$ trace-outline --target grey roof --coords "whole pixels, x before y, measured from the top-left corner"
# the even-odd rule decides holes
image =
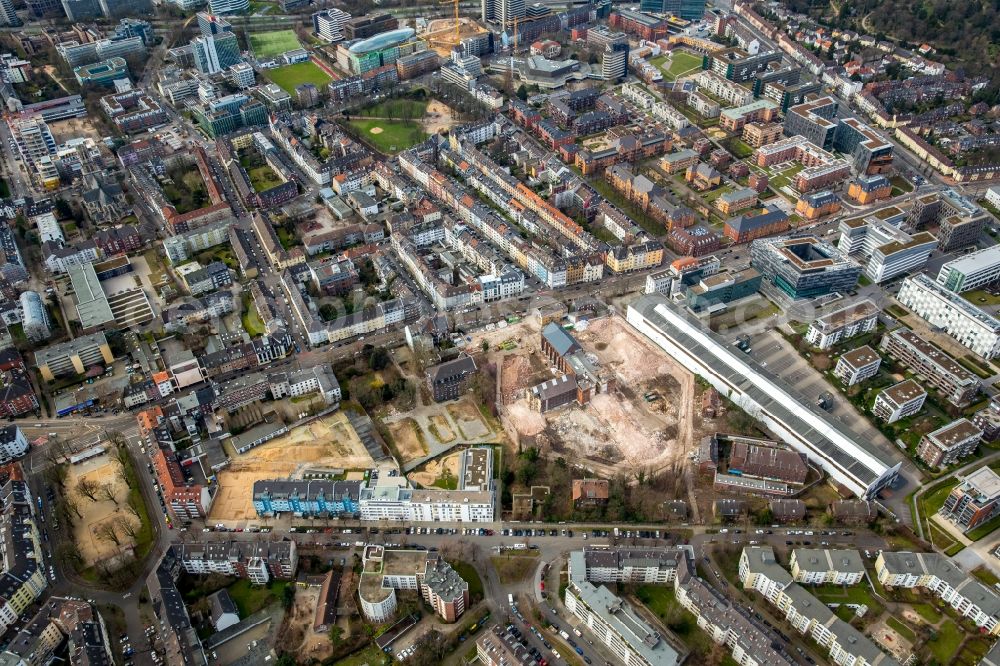
[[[1000,614],[1000,595],[957,567],[951,559],[938,553],[915,553],[906,551],[896,552],[882,551],[882,557],[886,571],[891,575],[906,574],[916,576],[932,575],[945,582],[958,593],[988,615],[996,617]]]
[[[670,644],[652,627],[636,614],[629,604],[616,596],[604,587],[599,587],[585,581],[572,583],[576,594],[591,610],[597,616],[624,640],[630,648],[642,656],[646,663],[652,666],[674,666],[680,662],[678,651]]]
[[[824,468],[835,467],[865,486],[871,486],[892,467],[874,447],[814,404],[816,400],[807,398],[782,380],[769,374],[751,359],[745,357],[741,358],[731,351],[731,346],[702,325],[680,312],[665,298],[659,295],[648,295],[639,298],[629,306],[661,331],[668,331],[671,338],[690,354],[697,358],[739,391],[760,405],[765,412],[775,416],[800,438],[800,445],[809,449],[805,452],[813,459],[818,459]],[[680,318],[699,334],[699,340],[680,327],[673,324],[662,314],[663,309],[674,318]]]
[[[804,501],[796,499],[771,499],[769,505],[772,515],[777,519],[804,518],[806,511],[806,505]]]
[[[754,211],[754,214],[746,214],[733,217],[726,221],[726,225],[729,226],[738,232],[752,230],[775,223],[775,222],[786,219],[787,215],[780,209],[775,206],[769,205],[765,207],[765,212]]]
[[[550,322],[542,329],[541,336],[549,342],[560,356],[564,356],[581,348],[575,339],[564,329],[554,322]]]
[[[458,377],[463,377],[476,371],[476,366],[474,360],[469,356],[463,355],[455,359],[432,367],[427,370],[427,374],[433,383],[446,382]]]
[[[254,499],[265,496],[282,499],[296,497],[306,500],[322,497],[327,501],[340,500],[344,498],[349,498],[355,502],[359,500],[362,481],[298,480],[260,480],[254,482],[252,489],[252,495]]]
[[[774,666],[790,666],[795,663],[784,651],[776,633],[727,598],[695,574],[693,563],[683,557],[679,564],[677,575],[677,588],[683,589],[689,603],[697,609],[695,613],[700,621],[721,629],[725,633],[736,637],[736,643],[758,663]]]
[[[747,569],[750,573],[763,575],[776,583],[786,586],[792,584],[793,580],[789,572],[778,564],[771,546],[752,546],[744,548],[743,553],[747,560],[748,565]]]
[[[226,614],[234,614],[238,616],[238,610],[235,603],[229,594],[227,589],[224,588],[212,594],[208,597],[213,625],[217,624],[221,617]]]
[[[819,549],[797,548],[791,552],[800,569],[806,571],[816,571],[820,572],[835,571],[843,573],[864,573],[865,569],[859,551],[851,549]]]
[[[446,602],[451,602],[463,597],[468,590],[468,584],[447,562],[439,558],[429,562],[424,574],[424,583],[432,591]]]
[[[59,359],[65,356],[73,356],[83,349],[94,346],[103,346],[108,344],[104,332],[100,331],[89,335],[79,336],[67,342],[50,346],[35,352],[36,364],[39,366],[46,365],[54,359]]]

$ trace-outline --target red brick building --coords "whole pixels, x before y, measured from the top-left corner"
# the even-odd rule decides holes
[[[187,481],[183,473],[174,453],[160,447],[153,457],[153,463],[160,489],[165,502],[176,519],[181,521],[206,516],[211,505],[212,496],[207,489],[200,484]]]
[[[787,215],[775,206],[765,206],[764,208],[746,213],[729,219],[725,223],[724,234],[735,243],[746,243],[756,239],[787,231],[790,227]]]

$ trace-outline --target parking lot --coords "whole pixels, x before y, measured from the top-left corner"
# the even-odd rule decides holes
[[[884,451],[893,459],[898,455],[893,446],[866,418],[859,418],[854,408],[824,376],[810,365],[782,336],[773,329],[768,329],[750,335],[751,347],[750,357],[759,364],[764,371],[783,380],[802,396],[804,402],[815,404],[825,391],[833,394],[832,406],[828,411],[831,415],[839,420],[843,426],[858,435],[861,440],[870,442]],[[735,332],[731,337],[735,340]]]

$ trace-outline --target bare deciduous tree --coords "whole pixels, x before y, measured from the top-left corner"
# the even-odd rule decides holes
[[[95,530],[95,534],[96,538],[113,543],[117,546],[121,547],[121,538],[118,533],[116,524],[116,521],[107,521],[98,526]]]
[[[118,499],[116,498],[113,484],[109,482],[100,485],[100,496],[104,499],[113,502],[117,508],[119,504]]]
[[[101,486],[96,481],[86,478],[81,478],[77,483],[75,489],[80,494],[95,502],[98,501],[98,495],[101,491]]]
[[[135,522],[124,516],[120,516],[114,521],[117,529],[132,539],[136,539],[139,531],[139,527]]]
[[[125,505],[125,510],[132,515],[137,519],[141,520],[141,515],[139,510],[131,501],[127,501]]]

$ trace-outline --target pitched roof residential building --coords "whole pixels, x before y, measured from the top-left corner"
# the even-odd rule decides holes
[[[960,569],[951,558],[937,553],[894,552],[882,550],[877,558],[875,569],[879,582],[885,586],[909,588],[921,588],[931,592],[959,613],[992,634],[1000,634],[1000,593]]]
[[[572,498],[575,503],[606,503],[609,497],[609,481],[598,479],[574,479],[572,483]]]

